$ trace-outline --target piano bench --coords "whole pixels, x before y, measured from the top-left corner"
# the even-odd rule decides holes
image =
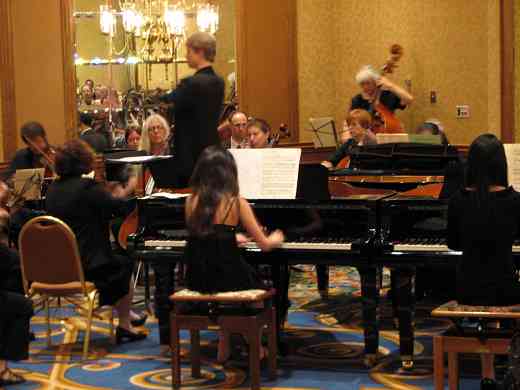
[[[180,355],[180,330],[185,329],[190,330],[191,346],[191,373],[193,378],[200,378],[201,374],[200,361],[200,330],[207,330],[216,326],[231,333],[241,334],[249,343],[249,360],[251,389],[260,390],[260,338],[261,332],[267,329],[268,335],[268,365],[270,378],[275,379],[277,375],[277,348],[276,313],[273,304],[275,289],[267,290],[250,290],[219,293],[211,295],[187,290],[182,290],[170,296],[173,307],[171,315],[172,383],[174,389],[180,388],[181,384]]]
[[[434,336],[433,341],[434,363],[434,390],[444,389],[444,353],[448,353],[448,370],[449,390],[458,389],[459,374],[458,369],[458,353],[475,353],[481,355],[482,365],[482,377],[491,377],[494,371],[492,354],[508,354],[513,333],[513,329],[501,329],[496,326],[500,320],[520,320],[520,305],[510,306],[478,306],[460,305],[455,301],[451,301],[433,310],[431,316],[448,318],[454,321],[455,325],[439,335]],[[461,319],[473,319],[476,326],[466,327],[461,323]],[[491,324],[496,327],[486,327]]]

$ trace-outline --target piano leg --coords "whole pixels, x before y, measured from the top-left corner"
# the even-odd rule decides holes
[[[371,367],[376,363],[379,344],[379,315],[378,311],[379,295],[377,276],[378,271],[376,267],[358,267],[358,271],[360,275],[362,295],[362,309],[365,346],[365,357],[364,361],[367,366]]]
[[[398,268],[393,271],[397,290],[392,295],[397,301],[400,343],[400,353],[403,369],[408,370],[413,369],[414,337],[414,325],[415,303],[414,283],[415,275],[415,269],[411,268]]]
[[[322,298],[327,298],[328,296],[329,282],[329,266],[320,264],[316,266],[317,281],[318,289],[319,293]]]
[[[176,262],[168,259],[162,259],[164,260],[152,262],[155,278],[155,290],[154,294],[155,308],[155,312],[159,325],[159,336],[161,345],[170,345],[170,323],[169,319],[171,308],[171,304],[168,297],[174,292],[174,279],[172,276],[172,270],[174,269]]]
[[[287,355],[287,346],[281,343],[281,332],[290,306],[288,297],[290,276],[288,263],[282,260],[276,261],[272,264],[272,276],[273,286],[276,290],[275,307],[276,305],[276,332],[278,344],[278,350],[281,356]]]

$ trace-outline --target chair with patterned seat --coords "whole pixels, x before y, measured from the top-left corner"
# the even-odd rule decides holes
[[[75,235],[68,225],[56,218],[48,216],[41,216],[31,220],[24,225],[20,233],[18,241],[24,287],[27,297],[40,297],[43,301],[46,313],[47,335],[47,345],[51,347],[50,302],[53,298],[63,299],[75,305],[79,312],[86,316],[86,325],[82,356],[85,360],[88,355],[92,321],[93,317],[102,318],[99,314],[100,308],[95,308],[98,291],[93,283],[86,281]],[[111,342],[115,341],[112,307],[108,311]]]
[[[520,320],[520,305],[510,306],[473,306],[459,304],[455,301],[450,301],[433,310],[431,316],[447,318],[453,321],[454,325],[440,335],[436,335],[433,340],[434,354],[434,390],[444,389],[444,353],[448,354],[448,368],[449,390],[458,389],[459,380],[458,353],[472,353],[481,355],[482,367],[482,378],[494,377],[493,354],[508,354],[513,333],[513,329],[505,329],[500,327],[500,320]],[[471,326],[464,326],[469,319]]]
[[[268,365],[270,378],[274,379],[277,375],[277,350],[276,313],[272,302],[275,295],[275,290],[250,290],[218,293],[213,295],[203,294],[189,290],[182,290],[169,297],[173,304],[171,319],[172,377],[172,387],[177,390],[181,385],[180,356],[180,346],[179,333],[182,328],[190,331],[191,339],[191,350],[190,354],[192,377],[197,378],[201,376],[200,363],[200,330],[205,330],[215,326],[230,333],[241,334],[249,343],[249,364],[251,384],[251,389],[260,390],[260,362],[259,355],[261,347],[259,337],[262,331],[266,330],[268,334]],[[259,304],[263,304],[261,308],[253,307]],[[193,307],[186,309],[186,304]]]

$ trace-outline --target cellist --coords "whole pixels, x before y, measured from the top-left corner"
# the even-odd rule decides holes
[[[372,66],[368,65],[361,68],[355,77],[356,83],[360,86],[361,92],[352,98],[351,106],[349,111],[356,109],[362,109],[368,111],[373,117],[376,122],[381,117],[381,113],[378,106],[392,114],[398,109],[404,109],[413,102],[414,98],[407,90],[399,86],[387,78],[383,76],[375,69]],[[374,133],[381,132],[385,130],[373,128]],[[399,131],[388,131],[391,132],[401,132]]]

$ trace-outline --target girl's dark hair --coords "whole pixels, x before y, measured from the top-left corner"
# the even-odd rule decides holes
[[[507,164],[504,147],[501,141],[494,134],[483,134],[476,138],[470,146],[468,154],[466,177],[466,186],[474,188],[477,201],[481,206],[489,200],[489,187],[494,185],[499,186],[508,187]]]
[[[213,232],[213,222],[218,207],[223,199],[239,196],[238,177],[236,163],[231,153],[220,146],[215,145],[207,147],[200,156],[194,169],[190,182],[190,186],[193,191],[193,195],[197,198],[197,202],[187,221],[187,227],[192,234],[199,235],[206,235]]]
[[[85,142],[79,139],[75,139],[67,142],[61,147],[57,149],[55,159],[55,165],[56,173],[61,177],[68,177],[79,176],[90,173],[93,169],[94,157],[94,153],[91,147]]]

